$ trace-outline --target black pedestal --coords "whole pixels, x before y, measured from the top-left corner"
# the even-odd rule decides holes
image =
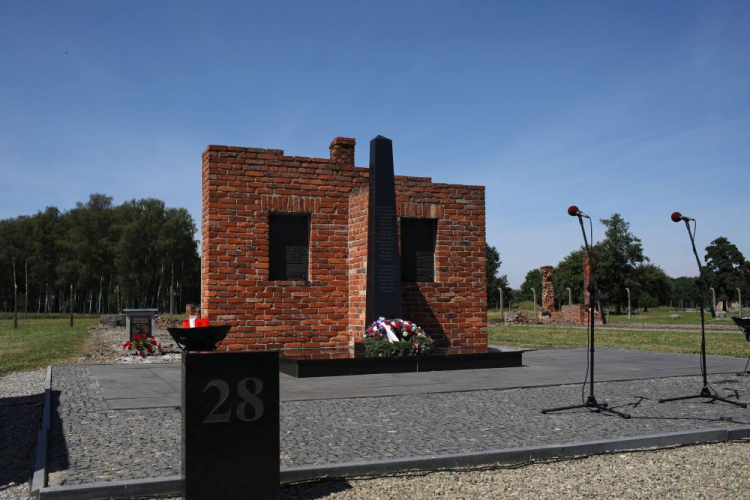
[[[185,496],[186,500],[205,499],[278,499],[280,476],[279,437],[279,371],[278,352],[248,353],[208,352],[198,353],[186,352],[183,356],[183,473],[185,477]]]

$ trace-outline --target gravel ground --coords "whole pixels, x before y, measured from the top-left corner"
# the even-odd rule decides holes
[[[630,499],[651,498],[741,499],[748,498],[750,490],[750,442],[735,442],[685,447],[654,451],[612,454],[560,462],[540,463],[509,469],[493,469],[489,468],[369,479],[357,479],[315,482],[282,488],[282,499],[338,499],[342,500],[408,498],[412,500],[441,498],[482,499],[497,498],[520,499],[542,499],[615,498]]]
[[[161,342],[163,355],[154,355],[143,358],[129,355],[120,348],[122,344],[128,337],[124,327],[110,328],[98,326],[89,328],[92,335],[87,346],[87,355],[71,360],[70,364],[102,364],[125,363],[170,363],[179,361],[181,351],[166,329],[155,328],[153,334],[157,342]]]
[[[36,437],[41,420],[46,369],[13,373],[0,378],[0,500],[23,498],[29,498],[29,479],[32,474]],[[167,363],[179,361],[181,352],[165,329],[155,328],[154,337],[163,344],[164,356],[150,356],[145,359],[124,355],[119,345],[128,337],[124,328],[106,328],[98,326],[90,328],[93,334],[87,346],[87,355],[71,360],[70,364],[139,363]]]
[[[469,452],[710,428],[750,425],[748,410],[724,403],[707,404],[701,399],[662,404],[657,403],[658,397],[696,394],[701,386],[697,376],[597,384],[598,398],[633,416],[629,421],[607,414],[591,413],[585,409],[542,415],[540,409],[575,404],[581,400],[581,386],[561,386],[525,389],[477,391],[345,399],[281,402],[281,466],[306,465]],[[175,408],[110,411],[88,366],[66,366],[53,368],[53,400],[58,402],[52,428],[50,454],[50,485],[61,485],[144,477],[165,477],[180,471],[180,410]],[[731,399],[750,394],[750,378],[733,375],[715,375],[709,379],[720,393]]]
[[[282,403],[282,465],[292,465],[455,452],[533,444],[556,443],[589,438],[644,434],[698,428],[750,425],[750,411],[719,403],[707,404],[700,400],[659,405],[654,401],[659,397],[697,393],[701,382],[695,377],[597,384],[597,397],[633,414],[631,421],[579,410],[544,416],[538,413],[539,408],[576,403],[580,398],[580,386],[341,400]],[[281,498],[390,498],[406,496],[418,498],[586,498],[603,495],[622,498],[748,498],[750,443],[728,443],[648,452],[608,455],[572,461],[538,464],[512,469],[454,471],[397,477],[320,482],[284,487]],[[52,443],[50,483],[58,484],[170,475],[179,472],[179,411],[175,409],[109,411],[86,366],[56,367],[52,380],[64,383],[57,394],[58,410],[71,413],[58,422],[59,438]],[[26,498],[43,395],[45,370],[11,374],[0,380],[0,499]],[[166,330],[157,330],[154,335],[165,345],[168,355],[143,360],[125,356],[117,349],[124,337],[124,329],[96,328],[89,356],[74,360],[77,364],[175,362],[180,357]],[[714,387],[727,397],[750,398],[750,377],[712,376]]]

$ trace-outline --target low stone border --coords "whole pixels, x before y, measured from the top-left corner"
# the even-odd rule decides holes
[[[46,471],[47,463],[48,439],[49,430],[51,422],[51,378],[52,366],[48,366],[46,371],[44,402],[42,412],[42,424],[37,435],[34,467],[34,471],[31,480],[30,491],[33,496],[39,496],[40,490],[44,488],[47,484],[47,475]]]
[[[184,491],[184,480],[182,476],[172,476],[164,478],[151,478],[122,481],[102,482],[79,485],[49,487],[41,490],[39,498],[47,500],[85,500],[112,499],[121,499],[161,495],[182,495]]]
[[[725,429],[704,429],[696,431],[665,433],[651,435],[530,447],[523,447],[483,451],[479,452],[370,461],[281,468],[281,484],[320,479],[354,477],[363,476],[378,476],[408,471],[425,470],[429,471],[494,464],[510,465],[610,453],[696,444],[716,443],[750,438],[750,426]],[[125,498],[153,495],[181,495],[184,491],[184,479],[181,475],[162,478],[95,483],[80,485],[42,488],[39,492],[40,500],[85,500]]]

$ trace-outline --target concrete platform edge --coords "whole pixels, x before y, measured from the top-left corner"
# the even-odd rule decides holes
[[[180,495],[184,493],[184,478],[180,475],[163,478],[152,478],[121,481],[104,482],[65,486],[49,487],[41,489],[39,496],[40,500],[78,500],[119,499],[159,495]]]
[[[384,460],[289,467],[281,467],[281,484],[320,479],[386,475],[400,472],[422,470],[435,470],[496,464],[513,465],[529,462],[578,457],[600,454],[696,444],[718,443],[750,437],[750,425],[727,429],[705,429],[620,438],[529,447],[500,449],[460,454],[412,457]],[[43,488],[38,492],[41,500],[87,500],[125,498],[153,495],[173,494],[178,495],[184,492],[184,479],[181,475],[163,478],[156,478]]]
[[[47,484],[47,476],[46,472],[47,464],[48,439],[51,420],[51,376],[52,366],[48,366],[46,374],[44,400],[42,411],[42,424],[37,435],[33,474],[30,483],[30,491],[32,496],[38,497],[40,492]]]

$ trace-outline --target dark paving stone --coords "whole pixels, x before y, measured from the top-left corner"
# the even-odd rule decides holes
[[[700,376],[652,378],[658,376],[698,372],[698,356],[666,355],[613,350],[597,350],[596,398],[632,415],[630,420],[582,409],[546,415],[539,413],[545,408],[577,404],[587,395],[588,387],[583,386],[586,359],[584,349],[527,352],[525,368],[343,377],[300,380],[282,376],[281,431],[281,466],[303,465],[468,452],[712,428],[727,428],[750,425],[750,411],[730,405],[693,400],[659,404],[658,398],[697,394],[701,387]],[[181,413],[178,407],[113,410],[111,404],[138,397],[107,399],[107,367],[88,366],[53,367],[52,386],[55,401],[50,450],[50,484],[55,485],[120,480],[141,477],[165,477],[179,473],[181,464]],[[715,389],[725,397],[750,400],[750,378],[733,375],[745,365],[740,358],[709,358],[709,370],[729,372],[709,377]],[[180,365],[161,365],[148,368],[162,374],[149,382],[171,388]],[[137,369],[126,368],[121,373],[142,379]],[[629,379],[622,382],[603,382],[607,377]],[[129,395],[118,384],[118,396]],[[558,383],[567,385],[528,387]],[[299,395],[307,387],[311,394]]]

